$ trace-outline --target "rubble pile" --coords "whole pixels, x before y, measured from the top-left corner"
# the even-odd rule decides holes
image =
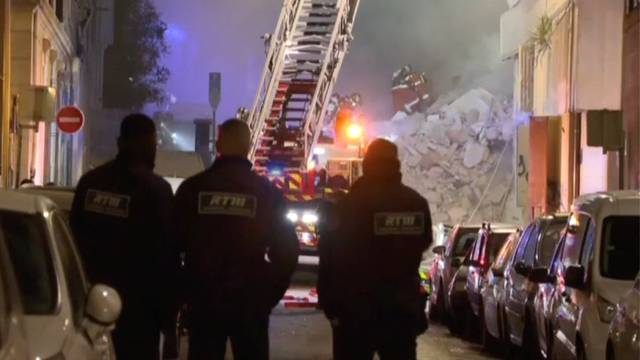
[[[483,89],[474,89],[456,98],[452,96],[441,97],[426,112],[409,115],[400,111],[389,121],[379,126],[378,134],[391,139],[399,146],[404,183],[415,189],[428,199],[434,221],[447,223],[491,221],[514,221],[504,214],[507,202],[513,190],[514,169],[512,165],[514,128],[512,117],[512,106],[510,101],[495,96]]]

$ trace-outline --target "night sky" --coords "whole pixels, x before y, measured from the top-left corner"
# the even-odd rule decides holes
[[[364,112],[372,119],[387,120],[392,114],[390,87],[392,73],[404,64],[412,64],[415,69],[427,72],[434,94],[482,86],[495,93],[507,95],[512,92],[512,63],[499,60],[499,15],[508,8],[505,0],[361,0],[360,11],[355,28],[355,40],[339,81],[338,90],[341,94],[360,92],[364,99]],[[167,38],[172,49],[165,61],[173,74],[167,85],[167,92],[175,97],[176,103],[172,107],[179,117],[185,120],[208,115],[208,72],[219,71],[223,74],[223,97],[217,118],[229,118],[239,106],[251,107],[264,63],[264,47],[260,35],[274,31],[283,0],[154,0],[169,27]]]

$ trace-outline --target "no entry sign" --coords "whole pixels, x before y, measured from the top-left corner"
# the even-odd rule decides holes
[[[85,119],[83,112],[77,107],[73,106],[68,106],[61,109],[60,110],[57,115],[56,120],[59,129],[64,133],[73,134],[79,131],[83,127]]]

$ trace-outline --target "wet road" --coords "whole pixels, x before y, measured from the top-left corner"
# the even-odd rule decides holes
[[[331,332],[330,327],[322,312],[310,309],[286,309],[281,305],[276,308],[271,316],[270,331],[271,359],[278,360],[331,360]],[[418,339],[418,359],[427,360],[463,359],[478,360],[495,358],[483,352],[480,345],[471,343],[451,335],[446,328],[438,324],[431,324],[430,329]],[[291,291],[295,295],[308,294],[315,280],[313,274],[305,273],[297,273]],[[186,346],[183,346],[183,355],[180,359],[186,359]],[[228,350],[227,359],[232,359],[229,348]]]

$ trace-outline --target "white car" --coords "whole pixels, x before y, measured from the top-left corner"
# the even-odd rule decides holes
[[[609,331],[609,338],[607,346],[607,360],[635,360],[640,359],[640,273],[635,281],[633,288],[622,298],[617,307],[617,311],[611,324]]]
[[[63,213],[50,199],[41,196],[17,192],[0,192],[0,247],[7,249],[8,259],[1,261],[10,265],[20,294],[24,331],[30,359],[115,359],[110,333],[120,313],[122,304],[116,291],[104,285],[96,285],[89,290],[84,270]]]
[[[3,241],[0,241],[0,360],[21,360],[30,358],[24,326],[23,312],[18,289],[8,256],[8,251],[3,245]],[[0,238],[2,237],[0,232]]]
[[[640,267],[640,191],[622,191],[586,195],[575,200],[565,233],[562,258],[555,281],[553,334],[552,351],[552,359],[605,359],[609,325],[615,314],[615,305],[623,295],[631,289]]]

